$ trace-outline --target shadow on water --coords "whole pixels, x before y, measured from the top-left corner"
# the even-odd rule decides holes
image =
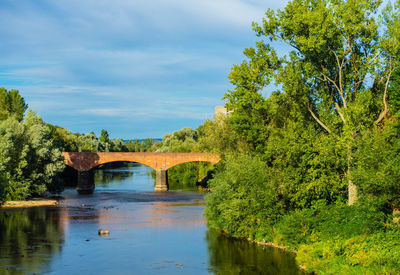
[[[304,274],[298,267],[292,254],[276,248],[259,245],[245,240],[230,238],[215,230],[210,229],[210,230],[206,232],[206,239],[208,247],[209,265],[210,263],[209,272],[220,275],[229,274],[272,274],[270,275],[283,274],[287,275]]]
[[[63,227],[61,223],[59,209],[55,208],[40,208],[10,210],[4,211],[0,210],[0,274],[28,274],[41,273],[51,262],[53,256],[60,253],[64,242],[63,238],[64,234]]]

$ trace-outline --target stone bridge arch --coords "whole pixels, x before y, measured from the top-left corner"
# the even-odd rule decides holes
[[[208,153],[164,153],[136,152],[132,153],[120,152],[64,152],[65,164],[77,170],[78,172],[78,180],[77,191],[80,193],[92,193],[94,189],[93,169],[102,164],[119,161],[136,162],[150,167],[156,170],[156,180],[155,191],[168,191],[168,183],[167,170],[172,167],[183,163],[192,162],[206,162],[217,163],[221,160],[218,154]]]

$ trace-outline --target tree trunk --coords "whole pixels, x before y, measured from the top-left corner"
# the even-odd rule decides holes
[[[358,193],[357,186],[352,182],[351,175],[352,154],[352,148],[351,141],[348,145],[348,149],[347,151],[348,155],[347,168],[348,188],[348,205],[352,205],[357,201],[358,197]]]
[[[358,198],[358,194],[357,187],[352,181],[351,179],[348,179],[348,205],[352,205],[356,202]],[[350,169],[348,169],[348,172],[350,172]]]
[[[396,207],[393,207],[393,221],[395,224],[399,224],[400,218],[400,208]]]

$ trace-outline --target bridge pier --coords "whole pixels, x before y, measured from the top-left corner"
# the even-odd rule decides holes
[[[77,190],[79,194],[92,194],[95,188],[94,179],[94,174],[93,169],[92,169],[88,171],[82,170],[78,171],[78,181],[76,189]]]
[[[168,177],[167,170],[159,169],[157,169],[156,172],[156,178],[155,191],[161,192],[168,191],[169,186],[168,185]]]

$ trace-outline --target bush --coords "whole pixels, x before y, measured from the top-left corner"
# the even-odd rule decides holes
[[[395,118],[394,121],[388,121],[383,129],[374,129],[363,134],[358,143],[358,147],[355,153],[354,171],[352,173],[353,180],[357,183],[360,192],[362,196],[368,198],[375,197],[388,202],[394,207],[400,207],[400,122]]]
[[[273,222],[281,215],[282,206],[280,205],[278,193],[279,186],[274,183],[274,174],[272,170],[267,167],[265,163],[258,158],[247,155],[231,155],[226,158],[223,168],[216,172],[214,179],[210,180],[209,185],[212,191],[206,198],[207,205],[205,210],[205,214],[211,227],[219,228],[228,233],[234,236],[241,237],[248,237],[252,239],[269,239],[271,235],[271,230]]]
[[[306,267],[307,271],[325,274],[398,274],[400,270],[398,264],[400,260],[400,229],[391,224],[392,215],[386,215],[387,209],[382,203],[371,202],[364,205],[349,206],[337,205],[320,206],[309,209],[293,211],[282,217],[276,224],[274,228],[274,242],[281,244],[298,251],[296,258],[299,264]]]
[[[36,116],[35,112],[31,111],[25,117],[25,122],[19,122],[15,117],[10,117],[0,123],[0,190],[1,200],[22,200],[35,195],[40,195],[46,191],[52,191],[56,192],[62,190],[62,185],[59,181],[56,185],[54,181],[56,175],[64,169],[64,161],[60,151],[56,147],[52,142],[50,131],[44,124],[40,117]]]
[[[168,170],[168,179],[170,183],[178,183],[187,186],[195,186],[198,181],[198,179],[197,170],[195,165],[191,163],[185,163],[173,167],[169,169]]]
[[[326,241],[344,239],[348,239],[357,236],[367,234],[371,234],[377,231],[383,230],[388,219],[388,216],[378,208],[363,206],[328,205],[314,208],[294,211],[282,217],[276,224],[274,229],[275,235],[274,241],[280,244],[283,244],[293,249],[297,249],[302,244],[307,244],[322,241]]]

